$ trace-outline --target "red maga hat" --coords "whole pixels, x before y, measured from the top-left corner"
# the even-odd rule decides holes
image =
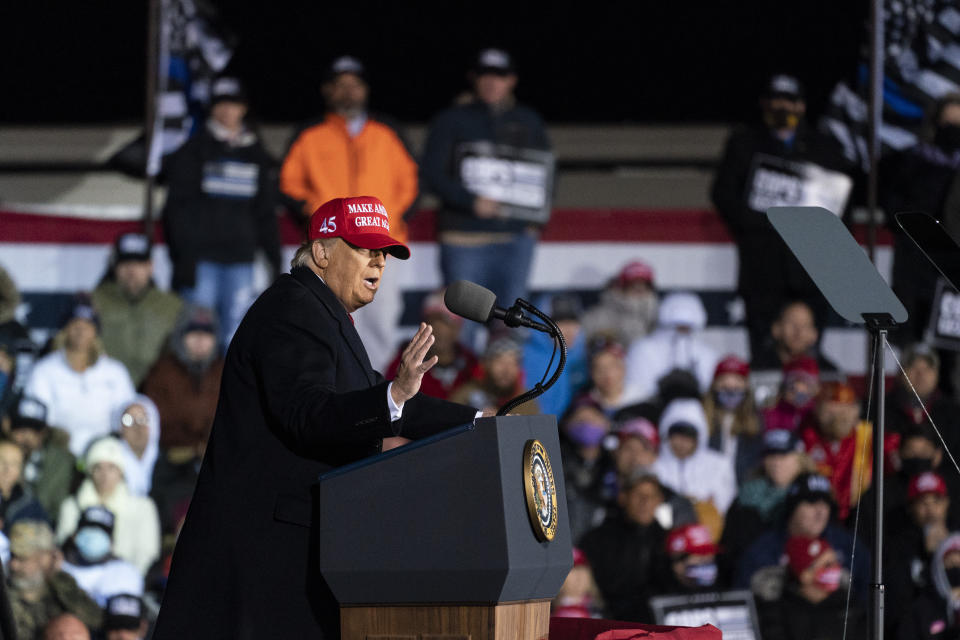
[[[400,259],[408,259],[411,252],[406,245],[390,235],[390,226],[387,211],[379,198],[368,196],[333,199],[320,206],[310,218],[308,240],[339,237],[355,246],[368,249],[381,249]]]
[[[918,474],[910,479],[908,487],[908,500],[912,501],[926,494],[935,494],[943,497],[948,495],[947,487],[943,478],[939,474],[929,471]]]
[[[701,524],[689,524],[674,529],[669,533],[666,544],[668,553],[672,555],[712,555],[717,553],[718,547],[714,541],[709,529]]]
[[[750,373],[750,368],[747,362],[734,355],[728,355],[718,363],[714,373],[714,378],[726,373],[733,373],[744,377],[748,377]]]
[[[644,281],[653,285],[654,277],[654,273],[652,268],[647,264],[641,261],[637,260],[624,265],[617,277],[617,281],[620,286],[624,287],[633,282],[640,281]]]
[[[785,364],[783,368],[783,373],[785,378],[795,375],[807,376],[817,380],[820,374],[818,362],[813,358],[805,355],[801,355]]]
[[[816,561],[819,557],[832,548],[826,540],[818,538],[812,538],[800,536],[795,536],[788,539],[785,546],[785,551],[788,558],[789,567],[795,576],[799,576]]]

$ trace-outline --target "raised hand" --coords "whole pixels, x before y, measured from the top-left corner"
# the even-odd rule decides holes
[[[432,327],[425,323],[421,323],[419,329],[401,355],[400,365],[391,387],[391,394],[395,404],[400,405],[410,399],[419,391],[423,375],[437,363],[438,357],[434,356],[424,362],[424,360],[435,339],[432,333]]]

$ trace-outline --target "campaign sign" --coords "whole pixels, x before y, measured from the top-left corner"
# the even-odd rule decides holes
[[[948,284],[944,278],[938,278],[930,320],[927,330],[927,342],[938,348],[947,350],[960,351],[960,295]]]
[[[840,216],[844,212],[852,187],[852,178],[842,173],[829,170],[810,162],[790,160],[758,153],[754,158],[753,166],[747,185],[748,192],[747,197],[748,206],[755,211],[764,212],[771,207],[792,206],[820,206]]]
[[[497,201],[501,204],[501,212],[504,217],[544,224],[550,219],[555,170],[555,156],[548,151],[521,148],[483,141],[461,143],[457,148],[456,158],[458,173],[463,184],[470,193]]]
[[[649,599],[655,618],[655,623],[659,625],[697,627],[706,624],[711,624],[721,630],[724,640],[760,640],[759,622],[752,593],[748,590],[713,592],[684,595],[660,596]]]

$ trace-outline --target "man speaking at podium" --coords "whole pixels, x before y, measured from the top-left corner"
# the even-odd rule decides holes
[[[422,324],[405,351],[396,378],[389,383],[373,370],[349,313],[373,301],[388,255],[407,260],[410,249],[390,236],[387,211],[376,197],[334,199],[318,208],[311,217],[307,241],[294,256],[291,272],[280,277],[251,307],[231,342],[226,358],[218,407],[195,493],[178,543],[154,636],[155,640],[338,637],[339,608],[321,577],[311,542],[311,527],[322,524],[312,520],[310,488],[322,471],[377,453],[384,447],[420,438],[475,419],[476,409],[419,394],[422,375],[436,363],[436,357],[423,361],[433,340],[431,326]],[[364,508],[364,495],[356,495],[357,509]]]

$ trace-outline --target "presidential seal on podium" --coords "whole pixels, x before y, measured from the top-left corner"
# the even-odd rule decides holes
[[[556,534],[558,525],[558,505],[555,480],[550,459],[542,443],[538,440],[531,440],[526,443],[523,456],[524,462],[524,488],[528,513],[535,536],[539,541],[551,541]]]

